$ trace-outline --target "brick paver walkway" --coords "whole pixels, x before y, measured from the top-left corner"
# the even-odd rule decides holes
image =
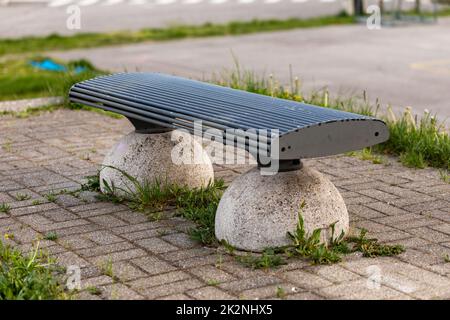
[[[103,291],[100,297],[84,291],[80,293],[79,298],[99,299],[128,298],[133,299],[276,298],[277,287],[282,287],[290,299],[357,298],[389,299],[432,298],[450,298],[450,263],[446,263],[444,257],[450,254],[450,185],[440,180],[438,171],[433,169],[417,170],[404,168],[391,158],[388,165],[377,165],[349,157],[334,157],[306,161],[330,177],[341,191],[349,210],[353,228],[363,227],[380,240],[405,245],[406,252],[396,257],[364,258],[357,254],[346,256],[343,262],[329,266],[313,266],[304,260],[296,260],[275,270],[265,271],[247,269],[221,250],[203,247],[190,239],[186,232],[191,223],[176,217],[150,222],[144,215],[131,211],[126,206],[99,202],[91,192],[82,193],[81,199],[65,194],[58,196],[56,202],[49,202],[44,195],[63,189],[77,189],[85,176],[95,173],[105,153],[120,136],[133,129],[125,119],[113,119],[93,112],[60,110],[55,112],[25,119],[0,117],[0,202],[10,203],[10,213],[0,213],[0,234],[14,234],[13,239],[5,240],[25,250],[29,249],[33,241],[51,231],[58,233],[57,241],[42,240],[40,244],[56,257],[61,265],[79,265],[82,269],[82,287],[97,286]],[[240,167],[217,168],[216,175],[230,181],[247,168]],[[121,281],[115,281],[101,272],[98,266],[110,259],[113,263],[113,272]],[[20,201],[16,199],[17,194],[28,194],[30,199]],[[367,279],[381,279],[381,286],[377,285]]]

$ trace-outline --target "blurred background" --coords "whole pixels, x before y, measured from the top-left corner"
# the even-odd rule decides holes
[[[389,105],[399,113],[409,105],[418,114],[428,109],[444,118],[450,116],[450,22],[450,0],[367,0],[87,0],[0,0],[0,78],[1,100],[13,100],[65,94],[56,89],[61,81],[53,77],[54,71],[68,63],[100,72],[135,71],[152,71],[169,73],[204,80],[220,77],[238,66],[257,79],[274,79],[276,86],[287,88],[301,86],[302,95],[312,95],[319,92],[341,99],[364,99],[383,108]]]

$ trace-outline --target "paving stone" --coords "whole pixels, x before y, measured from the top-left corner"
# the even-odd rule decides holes
[[[192,298],[184,294],[172,294],[174,295],[170,295],[162,297],[156,298],[156,300],[193,300]]]
[[[57,196],[57,198],[56,203],[62,206],[63,207],[68,207],[84,204],[84,200],[80,199],[68,194],[64,194]]]
[[[350,215],[352,215],[353,214],[365,219],[369,219],[376,218],[384,217],[386,216],[382,213],[378,211],[374,210],[362,205],[347,205],[347,208]]]
[[[178,232],[177,231],[169,228],[153,228],[155,229],[150,229],[139,231],[129,233],[125,232],[126,233],[120,233],[121,236],[129,240],[134,241],[142,239],[151,238],[169,234],[174,233]]]
[[[159,238],[147,238],[149,239],[145,239],[137,241],[135,243],[153,253],[167,253],[167,252],[179,250],[180,249],[163,240]]]
[[[161,226],[156,224],[153,222],[147,222],[139,224],[129,225],[128,225],[120,227],[116,227],[111,229],[114,233],[119,234],[129,234],[134,232],[152,229],[160,228]]]
[[[17,216],[26,215],[37,213],[54,209],[59,209],[59,208],[56,204],[52,203],[43,203],[45,204],[34,205],[26,207],[15,208],[10,210],[10,214],[13,216]]]
[[[139,212],[134,212],[130,210],[126,210],[128,211],[122,211],[114,213],[114,217],[115,216],[120,219],[131,224],[142,223],[146,222],[148,221],[148,217],[147,217],[143,214]]]
[[[214,266],[210,265],[204,265],[206,266],[194,267],[196,268],[189,269],[189,272],[205,281],[205,282],[212,281],[221,283],[236,280],[236,278],[230,274]]]
[[[220,284],[219,283],[218,287],[227,291],[232,292],[241,293],[242,291],[269,285],[283,283],[283,280],[273,276],[262,275],[264,276],[259,276],[251,278],[243,279],[229,282]]]
[[[359,193],[368,197],[373,198],[377,200],[386,202],[389,201],[396,199],[398,199],[398,196],[393,194],[375,189],[369,189],[365,190],[361,190],[357,191]]]
[[[98,276],[85,279],[83,277],[81,281],[81,286],[82,290],[84,290],[90,287],[99,287],[99,286],[113,283],[113,279],[110,277],[105,275],[102,275]]]
[[[394,216],[372,219],[376,222],[394,227],[398,229],[406,230],[419,227],[435,225],[442,223],[438,219],[434,219],[429,217],[411,213],[408,214],[404,214],[399,216]]]
[[[0,192],[0,203],[3,203],[12,202],[16,200],[5,192]]]
[[[77,250],[89,248],[94,247],[96,244],[89,240],[81,238],[77,236],[68,236],[60,238],[58,235],[58,243],[59,243],[66,248],[70,250]]]
[[[313,267],[307,270],[317,275],[320,277],[335,283],[345,282],[347,281],[351,281],[361,278],[358,274],[349,271],[338,265],[330,265],[328,266]]]
[[[166,253],[164,256],[165,259],[170,261],[174,261],[185,260],[194,257],[198,257],[208,255],[215,253],[215,250],[214,250],[210,248],[194,248],[192,249],[182,250],[171,252]]]
[[[386,225],[378,223],[373,221],[367,220],[362,220],[364,221],[359,221],[355,223],[355,226],[359,228],[363,228],[367,230],[371,230],[369,231],[373,233],[376,232],[388,232],[395,231],[395,229]]]
[[[405,247],[406,249],[411,248],[416,248],[424,246],[428,246],[432,243],[426,240],[414,237],[413,237],[408,238],[399,240],[397,239],[393,241],[386,241],[387,244],[394,245],[401,245]]]
[[[96,245],[95,247],[87,249],[79,250],[77,251],[81,256],[86,257],[91,257],[103,255],[110,253],[127,250],[135,249],[136,247],[131,243],[124,241],[119,243],[114,243],[106,245]]]
[[[194,267],[197,267],[210,264],[215,264],[215,265],[227,262],[231,259],[231,257],[227,255],[220,255],[215,254],[211,255],[208,255],[196,257],[191,258],[183,260],[178,260],[173,262],[176,266],[182,268],[182,269]]]
[[[243,279],[260,276],[265,276],[266,274],[263,270],[259,269],[253,270],[242,265],[234,260],[231,260],[226,263],[217,263],[216,262],[215,267],[228,273],[239,279]]]
[[[105,299],[116,300],[139,300],[144,299],[144,297],[138,294],[123,284],[119,283],[115,283],[109,285],[103,286],[101,287],[102,291],[102,295]]]
[[[448,235],[450,235],[450,224],[444,224],[440,223],[429,227],[431,229],[444,233]]]
[[[64,266],[73,266],[73,265],[81,268],[89,265],[89,263],[84,259],[72,252],[63,252],[65,253],[56,254],[55,257],[57,261],[58,264]]]
[[[294,271],[289,271],[283,274],[282,277],[293,283],[298,285],[301,288],[309,290],[327,286],[331,285],[332,283],[324,278],[319,276],[312,273],[301,270],[292,270]]]
[[[64,209],[59,208],[57,209],[51,210],[43,212],[41,212],[42,216],[43,216],[47,218],[56,222],[60,222],[78,219],[78,216]]]
[[[396,216],[409,213],[406,211],[391,205],[385,202],[378,201],[376,202],[366,203],[365,206],[373,209],[390,216]]]
[[[103,216],[90,217],[89,220],[104,227],[110,228],[127,225],[127,223],[113,216],[107,215],[101,215]]]
[[[412,235],[404,231],[398,230],[392,230],[394,231],[374,232],[369,232],[369,236],[376,239],[381,243],[390,242],[394,241],[396,245],[397,241],[412,237],[410,236]]]
[[[345,202],[347,205],[354,204],[362,204],[373,203],[371,202],[377,201],[376,200],[370,197],[364,196],[360,195],[362,196],[347,198]]]
[[[90,293],[87,291],[83,291],[78,293],[77,293],[75,297],[76,300],[101,300],[101,297],[98,296]]]
[[[181,271],[173,271],[170,272],[159,274],[149,277],[147,277],[132,281],[127,283],[130,287],[134,289],[138,292],[142,292],[143,291],[148,290],[153,287],[189,279],[192,278],[188,273]]]
[[[450,235],[432,229],[428,227],[418,227],[420,228],[416,228],[408,230],[408,232],[418,237],[422,238],[431,242],[437,243],[442,242],[446,242],[450,241]]]
[[[324,298],[316,294],[309,292],[299,292],[301,293],[291,294],[293,295],[288,295],[286,299],[289,300],[323,300]]]
[[[113,262],[112,269],[113,271],[113,275],[117,277],[121,280],[124,281],[128,281],[139,278],[143,278],[143,277],[147,276],[147,274],[136,267],[125,261],[114,263]]]
[[[369,287],[367,279],[363,279],[354,281],[342,283],[337,285],[319,289],[319,293],[331,298],[348,299],[366,299],[370,300],[379,299],[407,299],[410,297],[405,294],[385,286],[381,285],[378,287],[371,289],[370,285]]]
[[[97,225],[91,224],[85,224],[87,225],[82,225],[78,226],[65,228],[57,230],[57,234],[60,236],[67,236],[72,235],[83,234],[99,230],[101,227]]]
[[[146,272],[151,275],[168,272],[171,271],[178,269],[177,268],[170,264],[162,260],[155,256],[144,256],[144,257],[136,259],[131,260],[132,263],[139,267]]]
[[[242,291],[239,295],[239,299],[263,299],[286,298],[290,294],[300,291],[297,287],[293,284],[280,283],[280,284],[265,286],[257,288],[254,288]],[[283,296],[276,295],[279,290],[281,290]]]
[[[433,200],[435,201],[423,202],[406,206],[403,208],[410,212],[419,213],[433,209],[441,209],[448,210],[450,213],[450,202],[442,200]]]
[[[113,252],[106,255],[94,257],[95,258],[89,258],[91,262],[98,266],[98,265],[103,263],[106,261],[110,261],[114,262],[128,260],[138,257],[142,257],[146,255],[145,251],[144,251],[140,249],[129,249],[131,250]]]
[[[175,234],[171,234],[163,236],[162,235],[162,239],[179,247],[185,249],[196,247],[198,246],[198,242],[195,241],[190,238],[190,236],[184,233],[173,233]]]
[[[142,291],[142,294],[148,299],[154,299],[170,295],[186,292],[190,290],[202,287],[204,284],[199,281],[195,279],[186,279],[188,280],[183,280],[166,284],[159,286],[153,287]]]
[[[203,300],[231,300],[236,299],[236,298],[225,292],[215,287],[208,286],[206,287],[199,288],[192,290],[186,292],[186,293],[196,299]]]

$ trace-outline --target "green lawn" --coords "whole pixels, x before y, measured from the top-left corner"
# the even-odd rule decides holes
[[[89,63],[83,60],[75,61],[70,61],[66,63],[59,62],[68,68],[69,72],[60,72],[40,70],[34,67],[30,64],[30,60],[42,60],[42,57],[36,57],[32,59],[11,59],[0,62],[0,101],[52,96],[65,96],[70,86],[76,82],[91,78],[102,73],[102,71],[96,69]],[[86,70],[78,74],[73,73],[73,69],[78,66],[84,66]]]
[[[338,15],[304,19],[293,18],[284,20],[271,19],[269,20],[255,20],[244,22],[240,22],[236,21],[223,24],[208,23],[201,25],[180,25],[170,26],[166,28],[148,28],[137,31],[123,31],[107,33],[81,33],[70,36],[62,36],[56,34],[44,37],[27,37],[16,39],[0,39],[0,55],[38,52],[42,52],[54,50],[66,50],[80,48],[85,48],[152,41],[176,40],[174,39],[205,37],[235,35],[282,30],[317,27],[341,24],[350,24],[354,22],[353,17],[347,16],[344,12]]]

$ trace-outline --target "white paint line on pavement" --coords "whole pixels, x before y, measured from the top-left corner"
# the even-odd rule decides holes
[[[222,4],[227,2],[229,0],[209,0],[209,3],[212,4]]]
[[[238,0],[238,3],[245,4],[247,4],[255,2],[257,0]]]
[[[296,3],[304,3],[310,1],[308,0],[291,0],[291,2]]]
[[[265,0],[264,3],[269,4],[274,4],[279,2],[282,0]]]
[[[99,0],[82,0],[77,3],[77,4],[81,6],[88,6],[96,4]]]
[[[157,5],[166,5],[171,4],[177,2],[177,0],[156,0],[154,3]]]
[[[142,5],[148,3],[147,0],[131,0],[127,3],[130,5]]]
[[[48,3],[48,7],[55,7],[64,6],[69,4],[73,2],[73,0],[55,0]]]
[[[125,0],[105,0],[105,1],[101,3],[101,5],[108,6],[118,4],[123,2]]]
[[[201,2],[204,0],[185,0],[181,3],[184,4],[196,4]]]

